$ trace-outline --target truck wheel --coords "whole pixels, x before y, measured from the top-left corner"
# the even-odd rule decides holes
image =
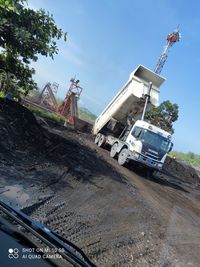
[[[153,178],[154,176],[155,170],[147,170],[146,174],[149,179]]]
[[[118,163],[122,166],[124,166],[127,162],[129,152],[127,148],[123,148],[120,152],[118,158]]]
[[[100,137],[98,143],[99,148],[100,147],[104,147],[106,142],[106,137],[102,134],[100,134]]]
[[[94,144],[98,144],[99,140],[101,136],[101,135],[102,134],[98,133],[95,138],[94,142],[96,143]]]
[[[111,148],[110,152],[110,156],[113,158],[116,158],[117,154],[117,150],[118,144],[116,143],[114,143]]]

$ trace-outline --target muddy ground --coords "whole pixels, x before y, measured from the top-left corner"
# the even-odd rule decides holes
[[[118,165],[116,160],[110,158],[108,151],[95,146],[90,135],[38,118],[37,119],[25,108],[16,103],[0,100],[0,198],[21,209],[33,218],[42,222],[81,247],[88,256],[99,266],[199,266],[200,258],[200,197],[199,193],[200,183],[198,171],[181,162],[168,159],[163,173],[157,173],[151,177],[142,170],[131,167],[125,168]]]

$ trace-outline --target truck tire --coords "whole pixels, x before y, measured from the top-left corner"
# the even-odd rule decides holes
[[[118,156],[118,161],[119,165],[124,166],[126,165],[129,153],[129,150],[127,148],[123,148],[120,152]]]
[[[154,177],[155,170],[149,169],[147,169],[146,175],[148,176],[146,177],[150,179]]]
[[[112,158],[116,158],[117,154],[117,152],[118,144],[116,143],[114,143],[111,148],[110,151],[110,155]]]
[[[101,134],[99,132],[96,136],[94,142],[96,142],[94,143],[98,145],[99,140],[101,136]]]
[[[104,147],[106,142],[106,137],[102,134],[100,134],[100,137],[98,143],[99,148],[100,147]]]

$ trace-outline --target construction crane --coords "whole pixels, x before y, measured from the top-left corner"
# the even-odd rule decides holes
[[[166,45],[165,45],[162,53],[160,57],[154,70],[155,73],[160,74],[166,61],[168,56],[169,48],[173,46],[176,42],[180,41],[181,36],[179,30],[178,26],[177,29],[173,32],[170,34],[168,34],[167,39],[166,38],[167,42]]]
[[[78,85],[80,81],[79,80],[75,80],[75,78],[70,79],[71,83],[69,89],[63,102],[59,107],[58,110],[58,115],[65,117],[65,124],[75,125],[75,121],[78,116],[78,106],[77,102],[80,96],[83,89],[83,88]]]

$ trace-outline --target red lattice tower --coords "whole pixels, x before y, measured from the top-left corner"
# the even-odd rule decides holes
[[[40,94],[37,102],[41,105],[53,111],[57,112],[58,108],[58,105],[56,100],[55,95],[57,92],[59,84],[58,86],[58,84],[54,82],[53,84],[49,83],[46,84]]]
[[[177,28],[174,32],[173,31],[170,35],[169,33],[166,40],[167,40],[166,46],[165,44],[164,49],[160,57],[154,70],[155,73],[160,74],[167,59],[169,51],[169,48],[173,46],[176,42],[180,41],[181,37],[178,27]]]
[[[78,104],[77,102],[82,92],[83,88],[78,85],[79,81],[80,80],[76,80],[73,78],[70,80],[71,82],[69,89],[63,102],[59,107],[58,110],[58,114],[65,117],[65,121],[66,123],[71,125],[75,125],[75,121],[78,116]]]

